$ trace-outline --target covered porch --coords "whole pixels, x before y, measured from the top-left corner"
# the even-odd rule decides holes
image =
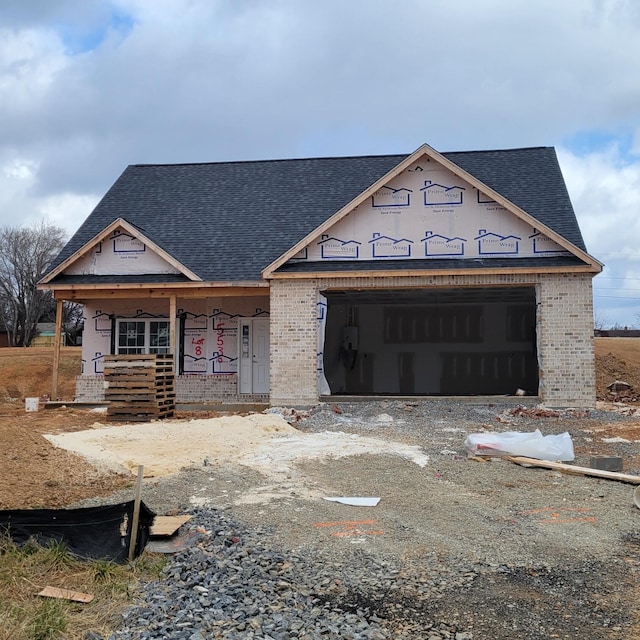
[[[95,283],[58,283],[48,285],[57,301],[57,313],[51,397],[58,398],[58,378],[64,301],[82,303],[84,324],[81,371],[77,375],[75,400],[79,402],[99,402],[104,400],[104,355],[111,355],[156,353],[174,355],[176,402],[182,404],[263,403],[269,400],[269,285],[261,283],[239,286],[187,286],[183,283],[112,283],[108,285]]]

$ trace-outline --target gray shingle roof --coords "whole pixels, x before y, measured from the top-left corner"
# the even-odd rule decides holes
[[[374,156],[166,165],[131,165],[121,175],[56,259],[53,268],[80,248],[117,218],[123,218],[143,231],[146,236],[206,281],[243,281],[258,280],[263,269],[407,157],[403,155]],[[553,147],[448,153],[442,154],[584,251],[584,244]]]

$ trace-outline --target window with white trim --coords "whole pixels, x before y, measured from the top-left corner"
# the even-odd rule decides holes
[[[167,354],[171,352],[169,343],[170,327],[169,320],[154,319],[118,319],[116,323],[116,354]]]

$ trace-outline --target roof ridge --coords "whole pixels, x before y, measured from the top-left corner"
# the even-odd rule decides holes
[[[188,166],[205,166],[218,165],[241,164],[262,164],[282,162],[316,161],[327,160],[360,159],[381,158],[391,158],[395,157],[404,158],[411,154],[405,153],[395,153],[393,154],[377,154],[359,155],[337,156],[302,157],[296,158],[280,158],[247,160],[213,161],[199,162],[165,163],[135,163],[128,166],[137,167],[158,167],[165,166],[169,167]]]
[[[128,166],[137,167],[165,167],[227,165],[238,164],[261,164],[285,162],[316,161],[361,159],[382,158],[406,158],[411,153],[389,153],[385,154],[374,154],[354,155],[354,154],[342,156],[338,155],[266,159],[217,161],[162,163],[134,163]],[[541,146],[506,148],[447,151],[438,152],[443,155],[466,154],[498,153],[506,153],[527,150],[554,149],[550,146],[541,145]]]
[[[465,150],[455,151],[439,152],[443,155],[461,154],[462,153],[466,154],[475,153],[506,153],[519,151],[523,151],[547,149],[554,149],[554,146],[544,145],[538,145],[540,146],[523,147],[507,148],[487,149]]]

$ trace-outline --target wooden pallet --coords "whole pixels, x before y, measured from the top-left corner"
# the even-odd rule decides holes
[[[129,355],[105,356],[104,370],[105,386],[105,398],[109,403],[107,410],[107,418],[114,421],[146,421],[162,418],[172,417],[175,413],[174,372],[172,356],[136,354]]]
[[[125,422],[140,421],[149,421],[173,417],[175,413],[173,406],[169,407],[138,407],[134,406],[120,407],[112,407],[110,406],[107,411],[107,418],[111,421]]]

